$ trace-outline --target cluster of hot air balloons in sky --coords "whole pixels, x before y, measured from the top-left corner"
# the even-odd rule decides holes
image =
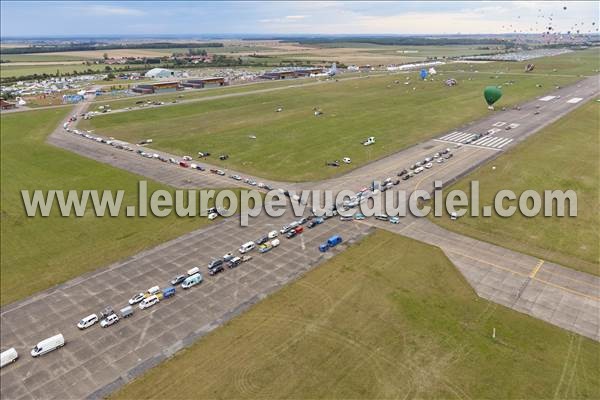
[[[502,27],[503,31],[517,34],[516,41],[524,41],[525,37],[521,35],[536,33],[541,33],[541,38],[543,43],[548,44],[575,43],[587,40],[590,34],[600,31],[596,22],[598,15],[591,16],[594,20],[590,22],[580,21],[573,23],[567,28],[563,22],[567,18],[571,17],[569,8],[565,5],[561,6],[555,3],[557,8],[554,12],[544,13],[541,8],[537,10],[534,23],[528,27],[524,27],[519,23],[504,25]],[[521,16],[519,15],[516,20],[521,21]],[[583,16],[589,18],[590,15]],[[562,26],[562,30],[557,25]]]

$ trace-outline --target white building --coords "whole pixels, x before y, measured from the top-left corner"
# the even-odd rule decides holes
[[[161,68],[154,68],[145,73],[145,77],[150,78],[156,79],[159,78],[170,78],[175,76],[175,72],[167,69]]]

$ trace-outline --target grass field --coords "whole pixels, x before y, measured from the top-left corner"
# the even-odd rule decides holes
[[[115,217],[95,218],[91,209],[81,218],[61,218],[57,211],[49,217],[27,218],[19,191],[23,189],[42,190],[122,189],[126,191],[123,201],[124,205],[137,204],[137,183],[140,177],[79,156],[43,143],[46,137],[67,113],[69,109],[57,109],[2,115],[1,120],[1,259],[0,269],[1,275],[0,304],[6,304],[118,260],[202,226],[207,220],[203,218],[152,217],[138,218]],[[149,181],[149,189],[169,188]]]
[[[142,96],[134,96],[117,100],[113,100],[108,96],[97,98],[89,108],[92,110],[101,105],[109,105],[113,111],[130,107],[136,107],[138,101],[151,102],[157,101],[167,103],[176,100],[178,101],[196,99],[224,94],[248,92],[261,89],[305,84],[315,82],[318,78],[305,78],[307,79],[265,81],[261,81],[250,84],[226,86],[226,87],[209,88],[197,90],[187,90],[170,93]],[[129,84],[133,85],[138,84],[138,81],[121,81],[121,84]]]
[[[600,172],[600,103],[591,101],[501,156],[490,164],[481,168],[445,190],[446,194],[453,189],[468,191],[471,180],[479,180],[481,204],[493,204],[493,199],[498,190],[509,189],[518,194],[531,188],[541,194],[545,190],[573,190],[577,193],[578,215],[574,218],[548,218],[541,216],[527,218],[518,213],[509,219],[495,216],[489,218],[463,217],[456,221],[451,221],[447,218],[435,218],[435,222],[451,230],[527,253],[596,275],[600,275],[600,250],[598,241],[600,236],[599,192]]]
[[[373,399],[396,398],[496,399],[599,398],[600,384],[597,374],[600,364],[598,343],[477,297],[473,291],[439,249],[386,232],[377,231],[368,237],[268,298],[166,362],[154,368],[113,395],[110,399],[273,399],[277,398],[304,399]],[[491,338],[492,328],[496,328],[496,339]]]
[[[515,83],[506,87],[498,106],[507,106],[527,100],[547,92],[553,85],[563,85],[576,81],[576,77],[537,77],[505,75],[495,80],[493,75],[452,73],[460,84],[452,89],[442,84],[447,75],[439,74],[434,81],[418,81],[417,72],[413,72],[411,85],[404,85],[406,74],[386,75],[363,79],[332,81],[323,84],[239,97],[184,104],[177,106],[115,114],[92,119],[85,125],[106,135],[133,142],[152,137],[155,147],[178,154],[194,154],[202,150],[215,154],[226,153],[230,155],[229,161],[209,160],[214,163],[239,169],[271,179],[305,181],[325,178],[344,171],[344,169],[325,167],[325,161],[350,157],[356,167],[488,114],[481,88],[490,84],[501,84],[511,79]],[[376,136],[377,144],[365,148],[361,143],[367,136]],[[313,115],[313,107],[319,107],[325,114],[319,117]],[[276,113],[275,109],[281,105],[285,112]],[[247,139],[249,135],[256,135],[256,140]],[[543,83],[543,88],[535,87],[537,83]]]

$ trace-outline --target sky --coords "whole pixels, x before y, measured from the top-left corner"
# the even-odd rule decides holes
[[[11,37],[117,35],[167,35],[188,34],[195,35],[244,34],[248,35],[271,34],[448,34],[512,33],[515,29],[527,32],[542,32],[551,17],[554,30],[565,32],[574,28],[587,32],[599,25],[600,2],[550,1],[546,2],[526,1],[503,2],[497,1],[399,2],[351,1],[347,2],[275,1],[207,2],[185,1],[116,1],[112,2],[88,1],[17,1],[1,0],[0,5],[0,33],[3,38]]]

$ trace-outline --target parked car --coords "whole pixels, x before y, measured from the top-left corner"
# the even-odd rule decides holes
[[[266,243],[267,241],[268,243],[269,237],[267,236],[263,236],[265,237],[262,237],[255,242],[257,246],[258,245],[262,245]]]
[[[269,239],[277,238],[276,237],[280,234],[275,230],[271,231],[267,235]]]
[[[223,257],[223,261],[226,262],[234,258],[234,255],[230,252],[228,253],[226,253]]]
[[[432,168],[433,164],[430,162],[428,163],[427,163],[424,167],[428,169]]]
[[[158,296],[154,295],[152,295],[142,300],[144,301],[140,302],[139,307],[141,309],[145,309],[151,307],[155,304],[159,302],[159,300]]]
[[[409,172],[405,169],[404,169],[397,174],[399,177],[404,175],[408,173]]]
[[[244,263],[249,261],[252,260],[253,257],[250,255],[245,255],[241,257],[241,262]]]
[[[397,216],[394,216],[389,218],[389,222],[393,224],[399,224],[400,220],[401,219]]]
[[[159,286],[154,286],[150,288],[147,291],[148,296],[155,295],[156,295],[161,292]]]
[[[117,314],[113,313],[105,318],[100,322],[100,326],[104,328],[105,328],[114,324],[118,322],[119,320],[119,318]]]
[[[271,244],[269,243],[264,243],[260,245],[258,249],[259,253],[265,253],[271,250],[272,248]]]
[[[213,268],[209,269],[209,273],[212,277],[213,276],[219,273],[224,271],[224,268],[222,264],[219,265]]]
[[[91,314],[81,319],[77,325],[77,327],[81,330],[85,329],[93,325],[97,322],[98,322],[98,316],[95,314]]]
[[[230,260],[229,261],[227,266],[231,269],[236,267],[240,265],[242,261],[243,260],[239,257],[235,257]]]
[[[387,215],[383,214],[377,214],[379,215],[375,215],[375,219],[385,221],[386,221],[390,218]]]
[[[138,293],[130,299],[129,300],[129,304],[132,305],[136,304],[142,301],[145,297],[144,293]]]
[[[186,279],[186,275],[178,275],[175,277],[170,281],[171,285],[177,285],[181,283]],[[197,269],[197,267],[193,268],[196,269]],[[189,272],[188,270],[188,274],[189,276]]]
[[[291,230],[286,233],[286,238],[289,239],[293,238],[293,237],[297,236],[297,232],[295,230]]]
[[[354,217],[352,216],[340,216],[339,220],[340,219],[342,221],[350,221],[354,220]]]
[[[354,215],[354,219],[357,220],[363,220],[365,219],[365,215],[361,213],[357,213]]]
[[[208,269],[210,270],[214,268],[216,268],[222,265],[223,264],[223,260],[221,259],[213,259],[208,265]]]

